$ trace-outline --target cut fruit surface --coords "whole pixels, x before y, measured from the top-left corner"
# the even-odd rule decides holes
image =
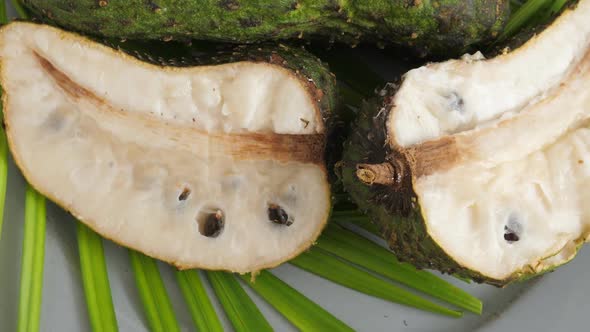
[[[478,55],[427,66],[409,72],[398,87],[388,86],[376,104],[369,105],[359,123],[359,134],[352,137],[345,151],[344,183],[357,202],[377,202],[367,208],[380,224],[393,249],[402,257],[421,267],[435,268],[497,285],[543,273],[572,259],[583,242],[587,241],[590,233],[590,211],[586,206],[590,199],[586,190],[590,175],[590,32],[590,1],[583,0],[564,13],[548,28],[515,51],[486,61]]]
[[[196,267],[246,272],[276,265],[294,256],[309,246],[319,234],[328,217],[330,202],[329,186],[323,160],[326,126],[322,115],[330,113],[333,84],[329,73],[315,58],[305,60],[315,65],[316,74],[328,77],[324,86],[318,86],[300,72],[289,69],[287,61],[274,51],[263,59],[189,68],[162,67],[141,62],[125,54],[70,33],[46,26],[27,23],[11,23],[0,32],[1,80],[6,93],[4,101],[5,119],[10,146],[15,159],[28,180],[40,191],[74,214],[99,233],[120,243],[183,268]]]

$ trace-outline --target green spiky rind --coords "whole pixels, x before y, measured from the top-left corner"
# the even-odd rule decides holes
[[[469,2],[453,0],[423,1],[419,0],[372,0],[362,1],[306,0],[279,1],[255,0],[246,1],[232,0],[160,0],[156,1],[136,0],[119,1],[97,0],[74,1],[68,0],[24,0],[25,4],[35,15],[64,27],[86,33],[118,38],[178,40],[195,39],[240,43],[250,43],[265,40],[278,40],[304,38],[322,39],[355,45],[362,41],[397,45],[412,48],[422,54],[460,54],[475,44],[490,40],[500,32],[509,15],[510,8],[508,0],[474,0]]]
[[[412,188],[412,180],[410,176],[405,180],[403,188],[398,191],[380,185],[368,186],[356,178],[356,165],[360,163],[382,163],[392,152],[386,146],[387,135],[385,125],[388,113],[392,106],[392,100],[397,90],[397,85],[389,85],[380,95],[364,103],[351,135],[344,144],[343,160],[337,171],[349,195],[364,213],[368,214],[400,261],[408,262],[419,268],[432,269],[472,280],[479,283],[487,283],[498,287],[502,287],[516,281],[526,280],[553,270],[559,266],[552,266],[540,271],[530,267],[526,267],[504,279],[494,279],[468,268],[451,258],[437,242],[430,236],[415,193]]]

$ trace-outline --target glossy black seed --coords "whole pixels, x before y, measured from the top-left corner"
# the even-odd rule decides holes
[[[223,229],[224,225],[224,219],[222,211],[219,210],[214,213],[209,213],[211,214],[206,215],[203,221],[199,226],[199,230],[201,234],[207,237],[216,237],[220,234]]]
[[[289,226],[293,223],[292,219],[290,219],[288,214],[279,206],[275,204],[270,204],[268,208],[268,216],[269,220],[277,224]]]
[[[508,242],[510,243],[519,241],[520,238],[519,237],[516,233],[509,232],[504,234],[504,239]]]

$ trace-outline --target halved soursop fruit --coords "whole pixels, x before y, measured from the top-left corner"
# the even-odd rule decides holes
[[[515,51],[487,60],[479,54],[441,63],[431,64],[408,72],[399,85],[388,85],[379,97],[365,104],[354,133],[345,144],[341,175],[346,188],[358,205],[367,211],[381,228],[384,237],[399,257],[421,268],[432,268],[500,286],[549,271],[571,260],[590,235],[590,130],[590,0],[582,0],[566,11],[545,30]]]
[[[334,104],[334,78],[318,59],[303,51],[283,47],[267,52],[259,48],[231,53],[232,63],[183,68],[152,65],[77,35],[47,26],[28,23],[11,23],[0,30],[1,83],[4,90],[4,119],[10,147],[15,160],[29,182],[39,191],[69,211],[97,232],[119,243],[184,268],[202,268],[246,272],[274,266],[293,257],[311,245],[325,225],[330,209],[330,190],[323,158],[328,117]]]

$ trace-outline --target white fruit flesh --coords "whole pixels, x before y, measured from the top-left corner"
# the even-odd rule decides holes
[[[532,39],[516,51],[484,61],[480,55],[467,56],[463,59],[428,65],[408,72],[395,98],[396,110],[389,119],[388,126],[392,133],[391,142],[403,146],[408,146],[445,135],[476,128],[503,117],[510,116],[517,113],[527,105],[544,98],[545,94],[558,85],[562,80],[577,64],[590,44],[590,25],[588,21],[590,10],[590,1],[581,0],[575,11],[571,11],[563,15],[554,22],[551,27]]]
[[[388,122],[392,149],[410,149],[417,157],[430,161],[427,168],[414,174],[414,185],[428,232],[446,253],[463,266],[492,279],[501,280],[523,273],[536,273],[564,263],[573,258],[580,243],[586,241],[590,233],[590,195],[587,189],[590,184],[590,59],[590,0],[581,0],[575,10],[566,12],[547,30],[515,52],[485,61],[468,62],[454,61],[430,66],[409,74],[395,98]],[[463,99],[463,110],[458,112],[441,103],[441,97],[452,90]],[[425,149],[436,145],[436,151]]]
[[[271,64],[246,62],[195,68],[164,68],[145,64],[100,45],[50,27],[25,23],[13,23],[2,29],[0,36],[1,77],[5,95],[4,106],[8,137],[13,155],[29,181],[40,191],[66,208],[98,232],[120,243],[185,268],[192,267],[248,272],[275,265],[294,256],[312,243],[321,231],[329,212],[329,187],[322,158],[324,128],[317,104],[305,85],[290,71]],[[219,235],[204,234],[204,224],[220,210],[224,223]],[[269,207],[282,209],[293,223],[288,226],[269,221]]]

